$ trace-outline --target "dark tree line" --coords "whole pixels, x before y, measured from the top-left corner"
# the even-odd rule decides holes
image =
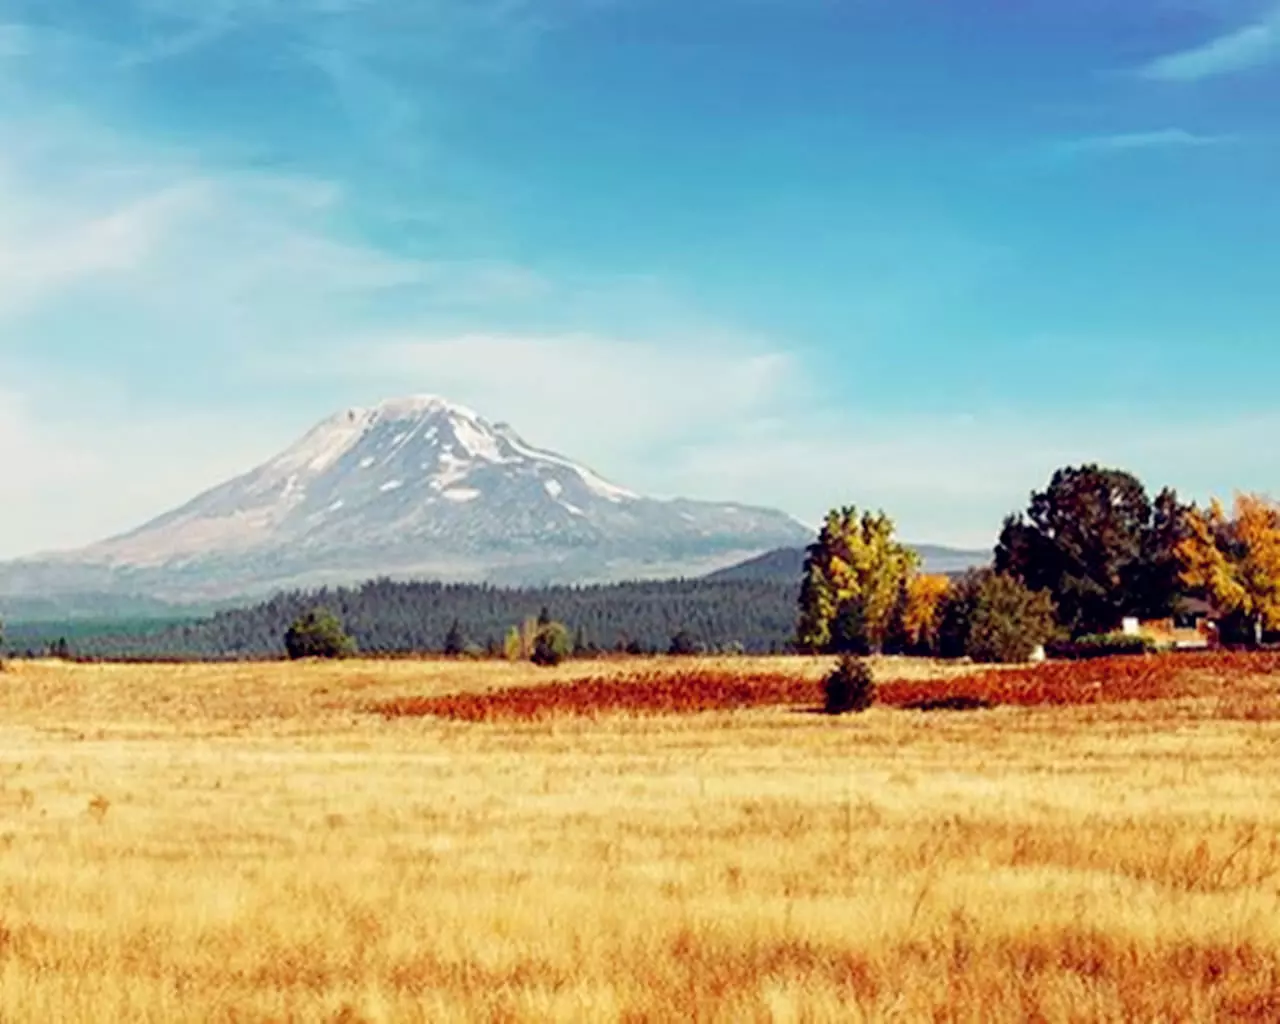
[[[782,652],[792,648],[799,581],[679,581],[628,583],[601,586],[512,589],[478,585],[376,581],[358,587],[284,593],[254,607],[221,612],[205,620],[168,627],[149,634],[80,636],[72,641],[72,653],[79,657],[158,659],[246,659],[284,656],[288,630],[311,610],[331,610],[364,655],[389,655],[455,652],[500,654],[509,630],[542,613],[567,626],[577,655],[625,650],[634,653],[667,652],[673,648],[719,651],[740,649],[748,653]]]

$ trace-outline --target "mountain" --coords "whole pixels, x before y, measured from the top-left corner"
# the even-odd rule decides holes
[[[705,579],[716,582],[739,581],[798,581],[803,577],[806,552],[805,547],[787,547],[770,551],[735,565],[710,573]],[[935,545],[912,545],[913,549],[921,556],[924,572],[942,575],[956,574],[990,565],[992,559],[991,552],[948,548]]]
[[[709,582],[755,581],[800,581],[803,577],[806,554],[806,547],[786,547],[770,551],[737,564],[714,571],[705,577]]]
[[[922,560],[923,572],[940,575],[956,575],[975,569],[990,568],[994,561],[994,549],[983,550],[961,549],[935,545],[919,544],[911,545]]]
[[[806,542],[811,530],[780,512],[741,505],[646,498],[611,483],[573,460],[527,443],[510,425],[491,422],[465,408],[432,395],[389,401],[371,409],[352,408],[324,421],[280,456],[132,532],[76,552],[11,563],[0,568],[0,595],[48,595],[79,593],[127,594],[190,602],[261,594],[284,588],[350,582],[378,576],[524,584],[597,581],[699,574],[772,548]]]

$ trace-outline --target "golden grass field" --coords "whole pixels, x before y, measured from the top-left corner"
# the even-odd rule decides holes
[[[543,672],[522,666],[397,662],[136,668],[13,663],[0,679],[0,1021],[1155,1021],[1280,1020],[1280,678],[1243,678],[1176,701],[933,714],[876,708],[865,715],[833,720],[795,707],[668,717],[474,724],[367,714],[375,702],[631,671],[627,662]],[[823,661],[728,662],[712,668],[823,674]],[[880,677],[947,671],[936,666],[881,662]]]

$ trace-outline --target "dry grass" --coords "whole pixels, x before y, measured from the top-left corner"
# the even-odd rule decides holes
[[[509,665],[359,664],[171,668],[14,665],[0,684],[0,1020],[392,1020],[1019,1021],[1280,1019],[1280,712],[1276,677],[1213,678],[1171,700],[1071,708],[1007,708],[961,715],[880,710],[837,721],[784,708],[663,718],[608,718],[477,725],[361,714],[372,701],[634,672],[637,665],[576,666],[551,675]],[[746,672],[820,677],[824,662],[749,662]],[[880,676],[933,675],[938,669],[894,662]]]

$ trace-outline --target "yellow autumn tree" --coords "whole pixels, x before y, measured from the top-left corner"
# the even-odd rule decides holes
[[[946,600],[950,592],[952,582],[944,575],[913,575],[907,580],[902,620],[903,640],[909,652],[936,652],[940,628]]]
[[[809,548],[800,602],[799,647],[810,651],[841,652],[863,648],[880,652],[892,628],[900,593],[918,566],[918,556],[896,540],[894,523],[883,513],[858,513],[856,508],[848,507],[829,513],[817,542]]]
[[[1264,629],[1280,629],[1280,505],[1258,495],[1242,494],[1237,496],[1232,514],[1228,515],[1222,503],[1215,499],[1208,510],[1193,509],[1187,519],[1188,537],[1178,546],[1177,553],[1182,566],[1182,580],[1188,587],[1202,592],[1225,613],[1243,617],[1250,623],[1255,639],[1260,642]]]

